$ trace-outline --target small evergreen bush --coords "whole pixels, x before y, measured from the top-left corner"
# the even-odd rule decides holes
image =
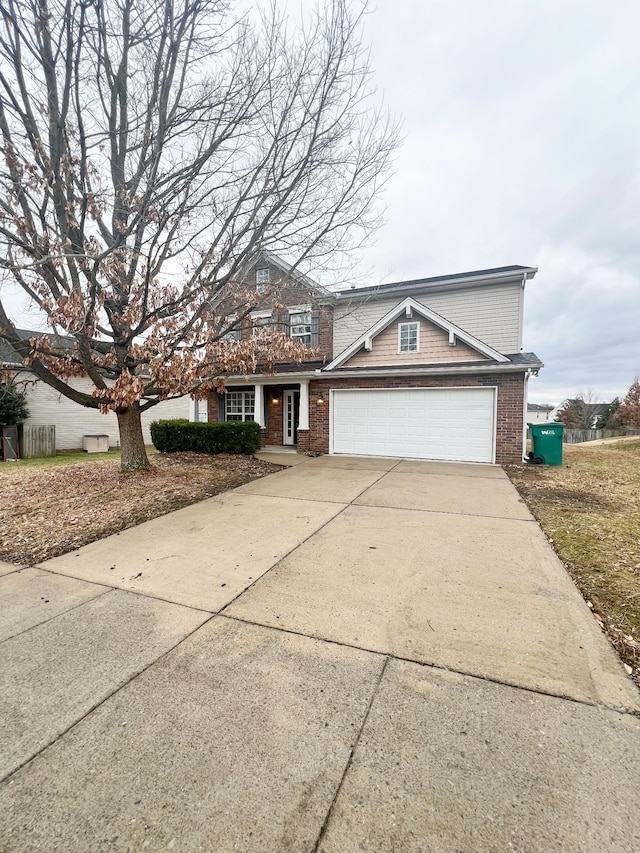
[[[29,414],[26,402],[26,391],[16,383],[12,378],[5,382],[0,382],[0,426],[5,425],[13,425],[21,422],[27,419]]]
[[[238,422],[201,423],[191,422],[185,419],[155,420],[150,427],[153,444],[159,452],[166,453],[185,451],[213,454],[221,453],[242,454],[251,454],[260,448],[260,425],[254,421]]]

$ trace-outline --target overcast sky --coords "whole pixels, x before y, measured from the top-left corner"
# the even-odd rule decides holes
[[[380,0],[365,24],[377,81],[390,108],[404,117],[405,141],[386,195],[387,221],[363,261],[384,282],[519,263],[540,268],[526,289],[524,349],[535,352],[547,366],[530,385],[530,400],[557,404],[577,390],[594,389],[603,401],[625,393],[640,365],[640,6],[637,0],[579,0]]]
[[[386,193],[387,221],[361,262],[368,284],[514,264],[539,266],[538,276],[526,286],[524,350],[535,352],[547,366],[530,386],[530,400],[557,404],[580,389],[595,391],[603,401],[625,393],[640,365],[640,49],[640,3],[634,0],[410,0],[380,0],[366,20],[365,37],[371,44],[375,77],[390,110],[403,118],[405,139]],[[313,0],[289,0],[299,9]]]

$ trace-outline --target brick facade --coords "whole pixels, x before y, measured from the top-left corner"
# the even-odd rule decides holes
[[[383,377],[349,377],[329,376],[320,380],[311,380],[309,388],[309,431],[299,431],[297,445],[299,452],[329,453],[330,390],[365,389],[472,387],[484,386],[497,387],[496,438],[496,462],[501,465],[522,462],[522,442],[524,418],[524,374],[503,375],[487,373],[437,377],[405,376],[395,378]],[[283,441],[283,393],[285,386],[268,385],[265,389],[266,428],[262,432],[262,445],[281,445]],[[214,392],[208,398],[209,421],[218,421],[218,395]],[[296,388],[295,383],[285,387]]]

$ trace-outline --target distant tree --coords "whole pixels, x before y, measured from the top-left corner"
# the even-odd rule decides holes
[[[640,427],[640,375],[636,375],[626,395],[617,412],[617,418],[622,425],[632,427]]]
[[[118,415],[123,471],[147,467],[140,414],[164,399],[191,394],[204,396],[228,375],[255,372],[256,366],[303,359],[308,351],[278,330],[263,328],[237,342],[230,335],[262,299],[247,274],[259,250],[280,253],[293,267],[337,265],[380,224],[380,211],[375,202],[398,143],[397,127],[376,100],[366,51],[360,41],[363,13],[347,0],[322,0],[297,28],[274,0],[259,16],[234,19],[227,0],[4,0],[0,24],[0,271],[22,288],[46,325],[60,335],[61,347],[49,336],[20,337],[0,298],[0,332],[38,378],[78,404]],[[89,378],[94,388],[86,394],[68,381],[74,377]]]
[[[10,378],[5,381],[0,383],[0,426],[12,425],[24,421],[29,415],[26,400],[26,394],[25,389]]]
[[[617,396],[612,402],[608,404],[606,410],[600,414],[596,421],[595,425],[597,429],[614,429],[620,425],[620,422],[617,415],[621,402]]]

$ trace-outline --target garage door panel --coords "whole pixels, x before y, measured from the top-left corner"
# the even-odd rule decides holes
[[[494,388],[461,389],[414,389],[350,391],[334,390],[332,397],[332,424],[333,452],[363,455],[396,456],[411,458],[424,458],[459,461],[494,462]]]

